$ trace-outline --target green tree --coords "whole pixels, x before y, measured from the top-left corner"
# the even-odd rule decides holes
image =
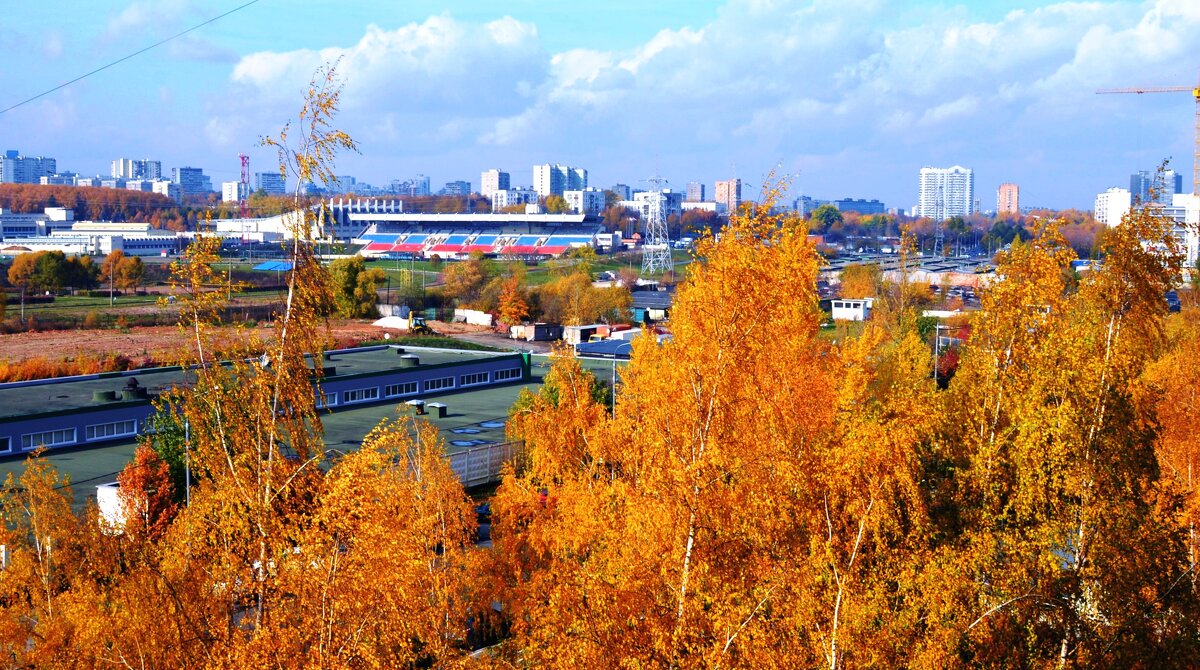
[[[367,269],[363,258],[357,255],[335,260],[328,266],[333,289],[334,301],[340,315],[347,318],[362,318],[376,314],[377,291],[386,280],[386,274],[382,269],[376,268]]]
[[[87,290],[94,288],[97,284],[99,272],[99,268],[95,266],[91,256],[83,255],[66,258],[66,276],[66,284],[74,289]]]
[[[809,217],[814,230],[822,232],[827,232],[833,227],[842,223],[843,217],[842,212],[832,205],[826,204],[816,208],[811,212]]]
[[[64,287],[68,280],[68,270],[65,253],[59,251],[48,251],[44,252],[38,252],[32,276],[33,283],[41,290],[52,293],[56,293]]]

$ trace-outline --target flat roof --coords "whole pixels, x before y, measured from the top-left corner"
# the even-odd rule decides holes
[[[423,394],[416,397],[427,402],[440,402],[447,405],[447,415],[444,419],[430,413],[423,417],[439,428],[448,453],[468,447],[467,441],[500,442],[505,440],[505,427],[509,410],[523,388],[537,389],[551,364],[547,355],[534,354],[531,366],[532,381],[499,386]],[[113,481],[122,468],[131,460],[137,441],[131,440],[90,446],[48,449],[43,458],[63,474],[69,477],[77,506],[95,494],[95,485]],[[350,452],[360,447],[363,437],[384,418],[397,418],[406,406],[403,401],[387,401],[382,403],[339,406],[321,413],[326,448],[334,458],[338,452]],[[625,362],[580,359],[580,364],[593,372],[602,380],[608,381]],[[0,482],[11,472],[18,478],[23,471],[27,455],[0,458]],[[484,355],[489,352],[461,352],[420,350],[423,363],[434,354],[445,354],[449,363],[457,358]],[[396,354],[381,352],[392,360],[399,358]],[[336,353],[332,365],[342,365]],[[365,361],[365,357],[357,355],[358,360]]]
[[[351,217],[365,218],[378,217],[379,222],[400,223],[428,223],[432,222],[442,224],[449,222],[482,223],[582,223],[587,216],[583,214],[553,214],[491,213],[404,213],[382,212],[351,212]]]
[[[150,394],[156,394],[182,384],[189,385],[194,382],[194,372],[176,367],[167,367],[42,380],[0,384],[0,420],[23,418],[50,413],[95,409],[105,405],[93,401],[92,394],[97,391],[122,391],[131,377],[136,379],[139,386],[147,389]],[[417,370],[437,365],[487,359],[515,352],[465,351],[409,347],[405,350],[420,357],[420,365],[415,368],[400,368],[400,357],[393,346],[380,346],[362,349],[334,351],[324,365],[334,367],[335,375],[324,378],[328,381],[359,374],[376,374],[400,369]]]

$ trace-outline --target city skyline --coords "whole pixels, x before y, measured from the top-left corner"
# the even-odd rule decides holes
[[[238,178],[237,153],[251,153],[254,172],[270,170],[274,155],[253,145],[261,135],[273,135],[297,110],[303,87],[316,65],[338,58],[347,83],[340,125],[359,141],[363,154],[342,156],[337,171],[377,185],[416,174],[432,175],[433,184],[470,180],[493,166],[521,176],[534,164],[559,163],[586,167],[598,187],[664,174],[680,192],[687,183],[742,178],[746,197],[754,197],[771,168],[794,176],[790,196],[877,198],[903,210],[917,203],[913,175],[924,165],[967,165],[977,173],[976,193],[993,193],[1002,182],[1020,183],[1023,204],[1089,209],[1096,195],[1173,155],[1176,172],[1191,171],[1192,101],[1186,96],[1094,96],[1098,87],[1195,84],[1198,64],[1187,59],[1187,47],[1200,39],[1200,9],[1182,0],[1147,3],[1021,3],[1022,9],[930,5],[716,2],[635,6],[602,15],[532,1],[509,3],[502,12],[479,2],[450,2],[441,15],[381,4],[336,10],[306,0],[281,11],[275,0],[262,0],[228,17],[0,117],[0,148],[57,158],[60,170],[105,175],[112,160],[126,156],[150,157],[170,167],[201,166],[216,184]],[[1,109],[240,5],[239,3],[131,2],[109,12],[81,3],[13,7],[0,36],[11,66],[0,73]]]

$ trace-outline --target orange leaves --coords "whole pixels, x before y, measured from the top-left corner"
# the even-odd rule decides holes
[[[702,664],[768,667],[850,657],[873,658],[861,641],[877,637],[877,570],[901,561],[886,548],[904,543],[924,516],[917,490],[918,448],[934,425],[928,355],[917,341],[894,342],[878,328],[847,350],[830,349],[817,340],[816,274],[819,261],[799,222],[771,215],[766,205],[738,216],[720,239],[706,238],[698,246],[704,262],[692,265],[687,282],[679,288],[672,316],[673,341],[660,345],[647,336],[635,341],[632,361],[621,369],[615,420],[591,399],[594,382],[572,359],[558,359],[541,394],[525,396],[513,411],[514,436],[525,437],[529,464],[506,479],[496,498],[499,597],[504,598],[519,648],[534,661],[568,657],[582,663]]]
[[[164,533],[176,514],[177,507],[173,500],[175,493],[167,464],[149,446],[141,445],[134,451],[134,458],[117,477],[124,516],[123,532],[132,537],[147,541],[155,541]]]
[[[529,316],[529,306],[523,295],[521,284],[521,278],[516,275],[506,280],[499,297],[498,312],[500,323],[508,325],[517,325],[523,323]]]
[[[130,369],[133,363],[124,355],[114,355],[100,359],[82,356],[54,361],[41,356],[19,360],[0,360],[0,383],[67,376],[93,374],[97,373]]]

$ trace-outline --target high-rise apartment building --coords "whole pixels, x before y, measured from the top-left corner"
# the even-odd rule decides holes
[[[173,181],[160,179],[152,182],[152,192],[169,197],[177,202],[181,202],[183,194],[180,185]]]
[[[532,189],[524,188],[511,188],[494,191],[492,195],[492,205],[494,212],[502,209],[519,205],[536,204],[538,201],[538,193]]]
[[[431,194],[430,183],[430,177],[419,174],[413,178],[406,180],[392,180],[390,188],[391,192],[402,195],[415,196],[427,196]]]
[[[480,191],[481,195],[490,199],[495,192],[501,190],[508,190],[511,186],[510,174],[499,169],[489,169],[481,173],[481,186]]]
[[[974,183],[973,170],[959,166],[947,168],[923,167],[920,171],[919,200],[916,212],[917,216],[939,220],[943,220],[956,216],[968,216],[975,212]]]
[[[206,177],[201,168],[187,167],[172,168],[172,177],[171,181],[179,185],[180,193],[185,196],[203,194],[211,191],[211,181],[206,181]]]
[[[566,191],[579,191],[588,187],[588,174],[586,169],[580,168],[574,168],[559,164],[543,164],[533,166],[533,189],[542,197],[553,195],[561,195]]]
[[[260,190],[269,195],[283,195],[287,193],[286,183],[280,172],[276,171],[268,172],[256,172],[254,175],[254,191]]]
[[[834,207],[843,212],[854,212],[865,215],[882,214],[886,213],[886,207],[884,203],[874,199],[873,200],[844,198],[832,201]]]
[[[609,190],[615,193],[618,201],[624,201],[631,200],[633,192],[633,189],[627,185],[618,183],[613,185]]]
[[[326,184],[326,191],[332,193],[351,193],[355,191],[358,183],[355,177],[350,175],[336,175],[330,184]]]
[[[1132,194],[1129,190],[1113,187],[1098,195],[1095,200],[1094,211],[1095,220],[1107,226],[1112,227],[1118,225],[1125,214],[1129,212],[1133,204]]]
[[[705,200],[705,184],[693,181],[686,184],[686,202],[701,202]]]
[[[120,158],[112,161],[110,171],[111,177],[116,178],[143,180],[159,180],[162,174],[161,161],[145,159],[124,159]]]
[[[222,202],[239,202],[242,197],[248,197],[248,188],[240,181],[227,181],[222,183]]]
[[[1148,171],[1140,171],[1131,175],[1129,191],[1135,203],[1144,203],[1155,202],[1163,204],[1171,204],[1173,195],[1183,193],[1183,186],[1182,175],[1177,173],[1173,170],[1165,170],[1160,181],[1156,172]]]
[[[997,194],[997,204],[996,213],[999,215],[1011,214],[1012,215],[1019,215],[1020,211],[1019,200],[1019,188],[1017,184],[1011,183],[1003,183],[998,187]]]
[[[14,150],[8,150],[0,160],[0,183],[18,183],[39,184],[41,177],[53,175],[57,173],[56,159],[52,158],[23,156]]]
[[[598,214],[605,208],[605,191],[592,187],[581,190],[572,190],[564,191],[563,197],[573,213],[593,215]]]
[[[736,178],[728,180],[715,182],[714,199],[719,205],[724,205],[727,213],[731,213],[736,212],[742,200],[742,184],[740,178]]]
[[[469,196],[471,192],[471,184],[469,181],[457,180],[455,181],[446,182],[440,193],[443,195],[454,196]]]
[[[134,178],[133,159],[119,159],[112,161],[110,169],[110,177],[117,178],[129,179]]]

